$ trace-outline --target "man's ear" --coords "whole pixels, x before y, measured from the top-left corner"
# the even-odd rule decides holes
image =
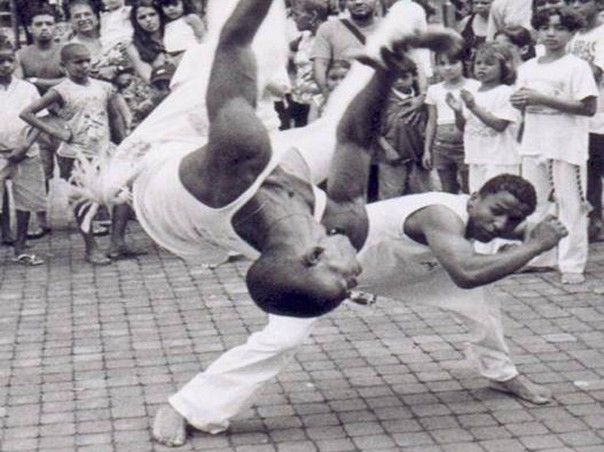
[[[476,202],[480,196],[478,192],[473,192],[470,196],[470,197],[467,204],[467,210],[469,210],[474,207],[474,206]]]
[[[309,267],[313,266],[319,263],[322,255],[325,250],[324,248],[320,247],[316,246],[318,247],[313,247],[311,250],[304,254],[304,264]]]

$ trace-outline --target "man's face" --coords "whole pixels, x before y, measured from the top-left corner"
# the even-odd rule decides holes
[[[50,15],[42,14],[33,17],[29,28],[32,35],[34,41],[41,42],[48,42],[52,40],[54,36],[55,26],[55,21],[54,17]]]
[[[361,20],[365,20],[373,16],[375,13],[377,5],[377,0],[347,0],[346,5],[348,11],[353,19]]]
[[[71,15],[72,24],[77,33],[89,33],[95,30],[98,25],[98,21],[97,17],[91,7],[87,5],[83,4],[76,4],[70,9]]]
[[[518,225],[530,214],[529,207],[521,202],[509,192],[503,191],[493,194],[482,195],[476,194],[472,195],[468,205],[468,210],[469,218],[467,228],[467,233],[468,237],[485,243],[502,236],[515,230]]]
[[[13,51],[7,50],[0,50],[0,78],[6,79],[11,77],[15,69],[15,56]]]

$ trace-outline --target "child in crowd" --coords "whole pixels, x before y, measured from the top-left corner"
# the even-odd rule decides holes
[[[557,260],[555,253],[548,252],[532,262],[533,266],[544,268],[557,264],[562,275],[561,280],[562,284],[574,284],[583,282],[588,253],[588,241],[587,230],[589,206],[585,198],[586,176],[586,164],[588,156],[589,118],[596,112],[598,91],[591,69],[587,62],[567,52],[567,47],[573,36],[584,24],[580,15],[567,7],[538,13],[531,20],[546,53],[521,65],[518,71],[517,89],[510,98],[513,106],[524,112],[524,130],[520,146],[523,176],[534,185],[537,193],[537,208],[532,218],[537,221],[545,217],[553,206],[557,207],[557,215],[569,231],[569,235],[561,240],[557,249]]]
[[[510,100],[513,90],[511,86],[515,80],[515,72],[513,66],[513,57],[508,47],[497,43],[486,43],[477,49],[473,63],[473,73],[475,78],[481,84],[474,92],[463,88],[460,92],[460,99],[448,92],[446,99],[448,104],[455,112],[456,124],[463,132],[465,160],[469,167],[469,189],[471,193],[477,191],[487,180],[500,174],[508,173],[516,175],[520,175],[520,160],[516,138],[516,124],[519,119],[519,112],[512,107]]]
[[[14,243],[14,262],[24,265],[33,266],[44,264],[43,260],[34,254],[26,251],[27,233],[31,212],[46,211],[46,200],[45,179],[37,146],[34,142],[37,134],[33,132],[29,126],[19,118],[20,111],[27,105],[40,99],[35,85],[12,76],[16,66],[14,49],[4,36],[0,36],[0,101],[2,105],[0,112],[0,200],[4,198],[7,181],[11,179],[16,213],[16,239]],[[8,215],[8,211],[4,211],[0,202],[0,215],[4,217]]]
[[[454,53],[437,53],[435,61],[435,69],[442,82],[434,84],[428,87],[425,103],[428,107],[428,119],[426,127],[426,137],[423,164],[426,169],[436,168],[440,180],[442,191],[455,194],[462,192],[468,193],[468,171],[464,161],[463,132],[457,127],[454,112],[448,104],[446,99],[448,94],[452,94],[458,97],[461,90],[475,91],[480,84],[475,80],[463,77],[463,53],[459,51]]]
[[[494,38],[495,41],[500,43],[509,45],[513,55],[513,63],[514,68],[518,68],[522,63],[536,56],[535,44],[531,32],[527,29],[519,25],[511,25],[497,31]]]
[[[118,99],[111,84],[90,78],[89,76],[91,55],[87,48],[82,44],[72,43],[64,46],[61,52],[61,60],[67,74],[68,78],[48,91],[41,99],[31,104],[22,111],[21,117],[29,124],[63,141],[58,149],[60,176],[65,179],[70,178],[76,159],[91,158],[109,150],[112,133],[118,142],[125,137],[125,127],[118,112]],[[85,232],[81,227],[85,248],[85,259],[95,265],[106,265],[112,262],[99,248],[91,230]],[[36,117],[36,113],[50,107],[55,107],[59,116],[64,122],[64,127],[60,128],[43,122]],[[79,223],[83,220],[78,212],[79,206],[75,206],[76,218]]]
[[[351,63],[345,60],[334,60],[328,69],[326,76],[326,90],[328,95],[341,83],[350,69]],[[329,98],[323,94],[318,94],[313,96],[308,117],[308,122],[311,122],[322,116],[326,104]]]
[[[427,116],[427,112],[424,102],[424,95],[419,91],[417,66],[411,59],[406,59],[399,64],[399,77],[391,89],[382,125],[382,132],[378,140],[378,199],[387,199],[406,194],[420,193],[432,190],[430,174],[422,165],[422,158],[424,150],[424,138]]]
[[[165,26],[163,42],[165,50],[172,56],[177,56],[193,45],[200,42],[205,32],[205,27],[200,17],[195,13],[195,9],[190,0],[159,0],[159,4],[165,19]]]
[[[598,107],[596,115],[590,119],[589,132],[589,156],[587,166],[587,199],[592,207],[589,217],[588,236],[590,242],[604,241],[604,226],[602,208],[602,192],[603,188],[602,179],[604,175],[604,88],[602,84],[602,72],[604,68],[604,25],[599,17],[599,11],[604,5],[604,0],[589,0],[581,2],[574,2],[574,9],[585,18],[585,26],[575,34],[569,46],[570,52],[588,62],[598,83],[599,92]]]

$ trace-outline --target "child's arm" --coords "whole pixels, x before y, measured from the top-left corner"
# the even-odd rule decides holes
[[[503,132],[511,122],[509,120],[500,118],[476,104],[474,97],[468,90],[461,90],[460,94],[463,101],[467,108],[487,126],[492,128],[498,132]],[[457,118],[457,111],[456,113],[456,120]]]
[[[426,134],[424,148],[424,153],[422,159],[422,164],[425,169],[431,169],[432,165],[432,145],[436,132],[436,127],[437,115],[436,106],[431,104],[427,104],[428,112],[428,118],[426,126]]]
[[[53,105],[62,103],[62,96],[56,91],[51,89],[41,98],[31,104],[22,111],[18,117],[33,127],[42,131],[64,142],[70,142],[73,138],[73,132],[68,128],[58,128],[39,119],[36,114],[43,110],[48,108]]]
[[[20,146],[12,151],[7,157],[8,160],[13,163],[18,163],[25,159],[27,152],[39,136],[40,132],[41,131],[33,129],[35,130],[29,130],[24,143]]]
[[[449,107],[454,111],[455,117],[456,126],[460,131],[464,131],[466,120],[463,114],[463,110],[461,101],[455,97],[452,93],[448,92],[446,96],[446,102]]]
[[[565,113],[583,116],[592,116],[596,113],[597,107],[597,96],[589,96],[579,100],[562,98],[545,95],[533,89],[527,88],[521,88],[512,94],[511,99],[513,106],[521,110],[530,105],[542,105]]]
[[[188,14],[184,19],[187,24],[192,28],[196,38],[199,43],[202,39],[205,33],[205,26],[203,22],[199,16],[195,14]]]
[[[109,125],[113,141],[117,144],[121,143],[127,136],[129,127],[128,122],[128,112],[124,111],[124,107],[127,108],[120,94],[116,93],[112,93],[107,103],[108,111]]]

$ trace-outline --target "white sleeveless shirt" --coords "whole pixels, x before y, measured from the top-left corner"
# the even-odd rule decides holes
[[[179,176],[179,169],[182,159],[192,151],[172,152],[165,149],[157,149],[153,155],[147,156],[150,160],[136,180],[133,189],[134,196],[133,203],[140,224],[156,243],[173,253],[185,259],[204,264],[217,264],[225,261],[229,251],[235,251],[255,260],[260,253],[246,242],[237,234],[232,225],[232,218],[256,193],[264,181],[277,166],[281,166],[284,170],[305,180],[309,180],[309,172],[304,160],[294,148],[277,147],[273,149],[270,161],[251,186],[235,200],[229,204],[220,208],[212,208],[204,204],[192,195],[183,185]],[[314,217],[319,221],[323,214],[326,204],[326,195],[320,190],[313,187],[315,196]]]

